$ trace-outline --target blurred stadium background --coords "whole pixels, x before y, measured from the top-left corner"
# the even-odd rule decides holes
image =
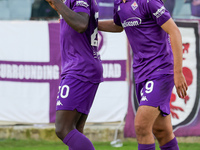
[[[12,138],[19,139],[27,139],[25,138],[37,139],[58,140],[54,132],[55,110],[55,101],[59,80],[60,68],[59,41],[59,30],[58,15],[48,4],[45,0],[0,0],[0,139]],[[135,98],[133,77],[131,68],[132,56],[131,50],[124,32],[115,34],[109,33],[99,32],[98,41],[99,39],[99,52],[101,55],[104,71],[104,82],[100,85],[85,128],[85,133],[92,141],[115,141],[119,139],[123,140],[127,138],[135,139],[135,133],[133,124],[135,115],[138,105]],[[173,127],[178,140],[184,142],[200,142],[200,113],[199,109],[200,79],[200,19],[199,6],[193,6],[192,1],[176,0],[164,0],[165,5],[178,25],[183,37],[183,71],[189,86],[188,95],[186,99],[179,99],[176,94],[175,90],[173,91],[170,104],[171,110]],[[114,0],[97,0],[99,7],[99,19],[112,19],[113,13],[113,6]]]

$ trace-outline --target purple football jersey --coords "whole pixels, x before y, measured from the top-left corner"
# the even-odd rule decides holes
[[[65,3],[69,8],[76,12],[82,12],[87,13],[90,17],[88,26],[87,30],[83,33],[79,33],[70,27],[61,16],[60,26],[61,24],[60,32],[61,52],[62,66],[62,70],[61,77],[64,77],[65,75],[69,75],[74,77],[83,81],[89,81],[93,83],[97,83],[102,82],[103,78],[102,74],[103,70],[99,54],[98,55],[97,48],[98,44],[97,39],[98,32],[97,28],[98,24],[98,8],[97,4],[95,0],[69,0],[65,1]]]
[[[171,17],[169,13],[165,8],[162,0],[126,0],[126,3],[123,3],[122,0],[115,0],[114,9],[114,23],[123,27],[126,33],[133,51],[133,70],[136,84],[137,83],[141,82],[147,79],[151,79],[153,76],[161,74],[173,74],[173,55],[170,43],[170,39],[168,34],[161,28],[161,25],[168,21]]]

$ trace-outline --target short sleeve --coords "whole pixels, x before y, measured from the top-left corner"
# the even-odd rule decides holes
[[[78,12],[84,12],[88,14],[89,16],[90,14],[90,6],[91,8],[90,4],[91,6],[90,0],[72,0],[71,3],[71,7],[73,11]]]
[[[162,0],[148,0],[147,2],[147,6],[146,8],[148,12],[149,12],[153,19],[154,20],[155,20],[157,24],[161,26],[162,25],[171,18],[169,11],[164,7],[164,2],[163,4]]]
[[[119,5],[117,4],[120,2],[116,1],[114,3],[114,14],[113,19],[115,24],[119,26],[122,26],[121,23],[120,17],[119,16],[117,12],[119,8],[120,9]]]

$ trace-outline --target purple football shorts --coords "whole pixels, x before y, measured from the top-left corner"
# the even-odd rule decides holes
[[[73,77],[67,76],[66,77],[62,79],[60,83],[58,95],[57,97],[56,110],[72,110],[76,109],[79,112],[86,114],[88,114],[92,105],[95,95],[99,85],[99,83],[95,84],[90,82],[84,82],[80,80]]]
[[[147,80],[143,82],[136,84],[136,93],[139,104],[139,106],[146,105],[148,106],[159,107],[160,110],[162,115],[165,116],[170,114],[170,101],[172,90],[174,86],[174,78],[173,74],[163,74],[165,75],[160,75],[150,80]]]

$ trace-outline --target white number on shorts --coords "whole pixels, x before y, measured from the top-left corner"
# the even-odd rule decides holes
[[[67,85],[65,85],[61,87],[60,95],[63,99],[64,98],[68,97],[69,93],[69,86]],[[65,91],[65,92],[64,93],[64,91]]]
[[[147,93],[151,93],[153,89],[154,83],[153,81],[148,81],[146,84],[145,88],[146,88],[145,92]]]
[[[57,100],[59,98],[59,94],[61,86],[58,87]]]
[[[143,88],[142,88],[140,92],[140,94],[142,97],[144,93],[142,92]]]

